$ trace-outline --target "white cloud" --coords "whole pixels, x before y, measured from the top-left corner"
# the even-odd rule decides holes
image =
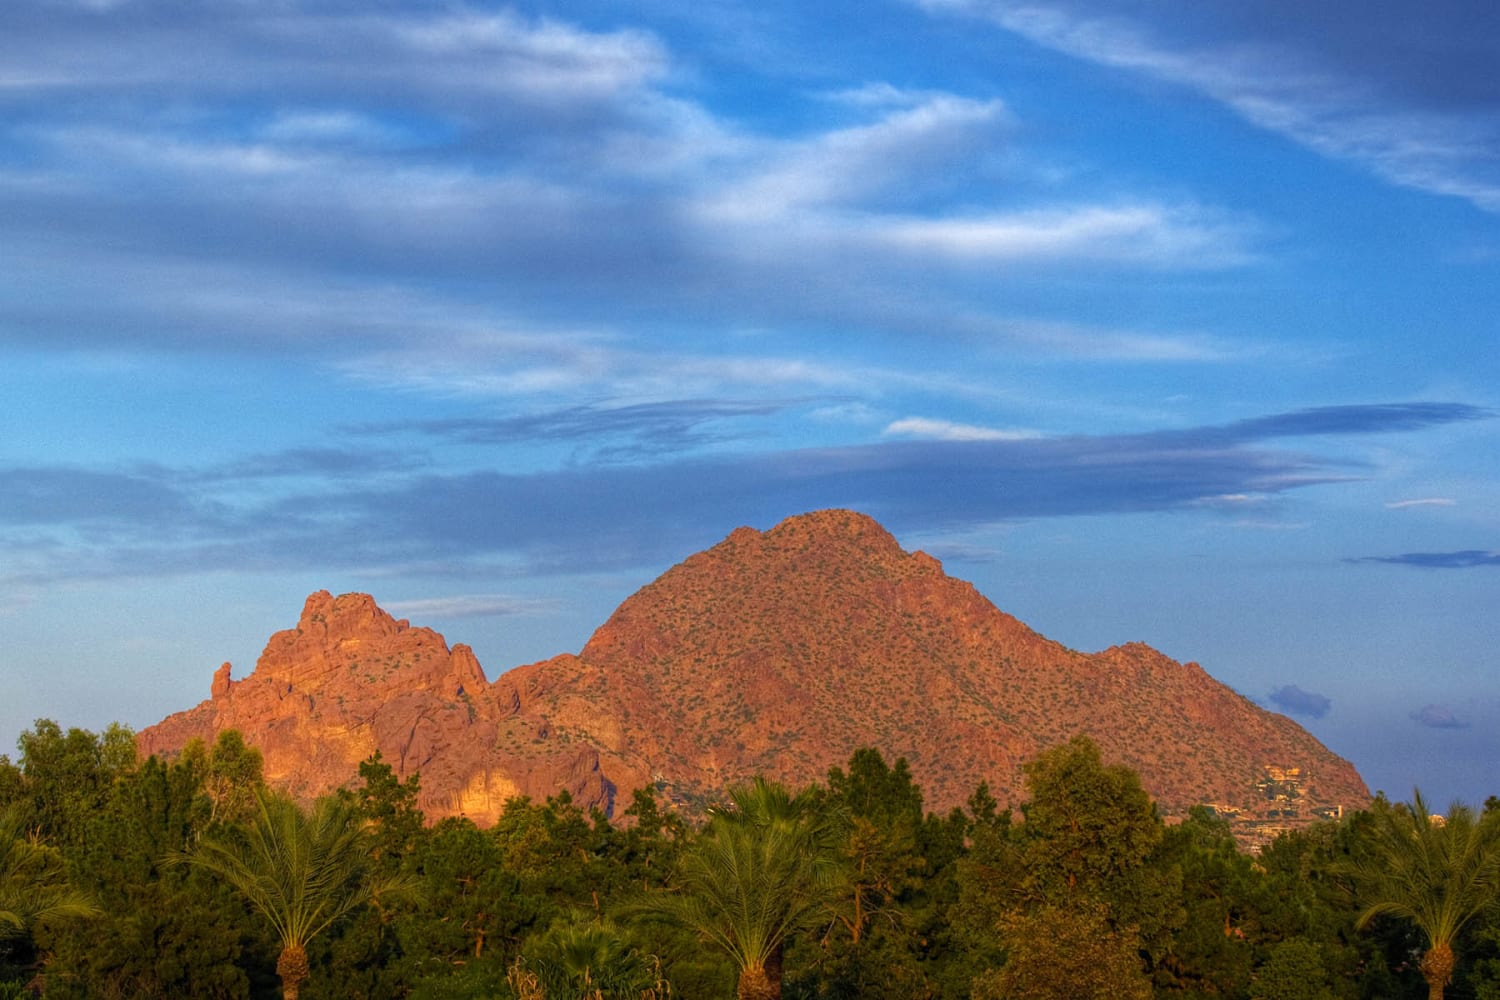
[[[1152,204],[1111,206],[1084,205],[1007,214],[933,219],[910,218],[873,220],[870,228],[875,238],[908,251],[973,262],[1064,259],[1117,262],[1189,268],[1214,268],[1244,264],[1251,258],[1246,246],[1247,228],[1189,208],[1169,208]]]
[[[1195,502],[1194,506],[1215,507],[1220,507],[1232,509],[1242,509],[1246,507],[1264,506],[1270,501],[1270,497],[1260,494],[1233,493],[1207,497]]]
[[[797,140],[762,140],[745,148],[747,156],[738,176],[704,199],[703,211],[719,219],[758,221],[780,220],[785,215],[814,207],[864,205],[873,197],[910,195],[911,191],[930,188],[934,178],[946,177],[953,165],[995,141],[997,130],[1009,125],[1009,117],[1000,101],[977,101],[946,94],[927,94],[915,103],[902,103],[871,123],[825,131]]]
[[[882,431],[885,436],[907,436],[946,441],[1013,441],[1033,439],[1041,436],[1038,432],[1027,430],[999,429],[943,420],[918,417],[908,417],[893,421]]]
[[[1409,499],[1385,503],[1386,509],[1405,509],[1419,507],[1450,507],[1456,505],[1456,501],[1450,498],[1435,497],[1429,498]]]
[[[326,9],[317,4],[242,4],[187,10],[168,18],[142,5],[119,4],[108,20],[72,19],[13,48],[0,41],[9,87],[36,80],[36,86],[154,88],[166,82],[198,94],[276,90],[342,95],[359,104],[373,93],[394,93],[404,102],[467,108],[503,96],[549,106],[624,102],[671,70],[666,48],[650,33],[633,30],[594,32],[550,19],[531,19],[509,12],[490,14],[461,9],[372,14],[356,8]]]
[[[446,596],[390,602],[384,605],[390,613],[411,619],[420,625],[424,619],[442,619],[484,617],[502,617],[553,612],[558,605],[556,601],[505,595],[477,594]]]
[[[396,132],[375,118],[343,108],[291,110],[279,112],[260,132],[266,140],[279,143],[300,143],[374,145],[385,145],[397,137]]]
[[[635,88],[664,75],[668,62],[664,48],[650,35],[637,31],[592,33],[552,20],[529,22],[512,13],[481,14],[476,12],[462,12],[431,19],[391,18],[381,23],[402,47],[442,60],[433,67],[441,74],[466,65],[470,81],[490,90],[516,90],[549,97],[590,98],[607,97]]]

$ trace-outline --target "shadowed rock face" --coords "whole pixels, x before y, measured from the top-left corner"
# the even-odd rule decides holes
[[[1303,808],[1364,805],[1369,795],[1357,772],[1289,719],[1266,711],[1214,680],[1195,664],[1180,664],[1139,643],[1084,655],[1046,639],[1003,612],[924,553],[907,553],[873,519],[846,511],[822,511],[788,519],[765,533],[741,527],[714,548],[687,558],[624,602],[578,653],[512,669],[490,685],[468,648],[388,616],[366,595],[311,595],[297,628],[273,635],[253,674],[231,681],[227,663],[213,678],[211,699],[139,734],[143,753],[178,750],[187,739],[234,726],[265,753],[267,778],[306,798],[354,780],[358,763],[378,748],[400,775],[421,771],[422,804],[432,817],[462,813],[489,823],[516,793],[541,798],[566,788],[579,803],[612,811],[615,799],[650,781],[678,799],[693,800],[757,773],[798,785],[820,779],[862,745],[907,758],[931,809],[960,805],[983,780],[1002,802],[1020,800],[1022,762],[1079,732],[1091,735],[1109,760],[1133,766],[1168,815],[1202,801],[1262,808],[1264,767],[1299,768]]]

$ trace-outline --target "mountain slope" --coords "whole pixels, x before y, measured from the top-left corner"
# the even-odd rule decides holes
[[[1256,810],[1266,766],[1300,771],[1304,807],[1361,803],[1369,797],[1356,772],[1288,718],[1266,711],[1214,680],[1195,664],[1179,664],[1145,645],[1132,644],[1085,656],[1046,639],[992,605],[970,585],[945,575],[937,561],[922,553],[907,553],[872,519],[845,511],[824,511],[789,519],[766,533],[741,528],[716,547],[689,558],[625,601],[577,655],[514,670],[497,681],[575,737],[625,758],[642,759],[689,795],[709,791],[727,781],[758,772],[796,783],[818,778],[861,745],[876,745],[889,756],[906,756],[932,807],[959,805],[983,779],[1003,801],[1020,797],[1020,765],[1042,749],[1084,731],[1094,738],[1111,760],[1129,763],[1170,813],[1207,801]]]

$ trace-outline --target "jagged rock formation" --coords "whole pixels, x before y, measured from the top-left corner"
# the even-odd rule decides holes
[[[680,800],[693,801],[758,772],[797,785],[819,779],[862,745],[907,758],[933,809],[961,804],[983,779],[1002,802],[1020,800],[1022,762],[1081,731],[1096,739],[1107,758],[1134,767],[1167,814],[1207,801],[1263,813],[1265,768],[1298,769],[1299,810],[1365,804],[1369,793],[1355,771],[1289,719],[1263,710],[1190,664],[1180,664],[1139,643],[1088,655],[1068,649],[1028,629],[923,553],[907,553],[873,519],[847,511],[823,511],[788,519],[765,533],[742,527],[714,548],[690,557],[626,600],[579,652],[516,668],[489,684],[466,646],[449,649],[438,634],[390,619],[366,595],[312,595],[296,630],[274,635],[252,676],[237,682],[221,667],[208,701],[140,734],[142,752],[171,751],[191,737],[235,726],[266,754],[268,777],[304,796],[344,784],[377,746],[399,773],[422,772],[423,806],[434,816],[462,812],[482,822],[494,818],[511,794],[545,796],[565,787],[578,801],[610,810],[617,798],[650,781]]]
[[[440,634],[390,617],[366,594],[331,595],[324,590],[308,597],[297,627],[273,634],[250,677],[233,681],[228,662],[213,675],[210,699],[138,734],[140,753],[173,753],[195,736],[211,743],[219,731],[234,727],[263,752],[267,781],[307,800],[356,779],[359,764],[378,749],[399,776],[421,773],[421,805],[432,817],[466,814],[481,822],[493,821],[513,795],[544,797],[566,787],[586,803],[607,808],[613,797],[591,748],[550,737],[545,718],[516,718],[512,707],[494,704],[481,666],[467,645],[448,646]],[[495,752],[500,735],[528,746],[524,761]]]

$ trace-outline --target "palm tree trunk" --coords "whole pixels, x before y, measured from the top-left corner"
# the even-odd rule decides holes
[[[1446,986],[1451,980],[1456,960],[1451,946],[1445,942],[1432,945],[1419,961],[1419,969],[1429,986],[1429,1000],[1443,1000]]]
[[[780,982],[771,978],[763,966],[750,966],[741,970],[738,981],[736,993],[737,1000],[781,1000]]]
[[[299,944],[289,944],[282,949],[277,962],[276,971],[282,982],[282,991],[284,1000],[299,1000],[301,984],[310,977],[310,969],[305,949]]]

